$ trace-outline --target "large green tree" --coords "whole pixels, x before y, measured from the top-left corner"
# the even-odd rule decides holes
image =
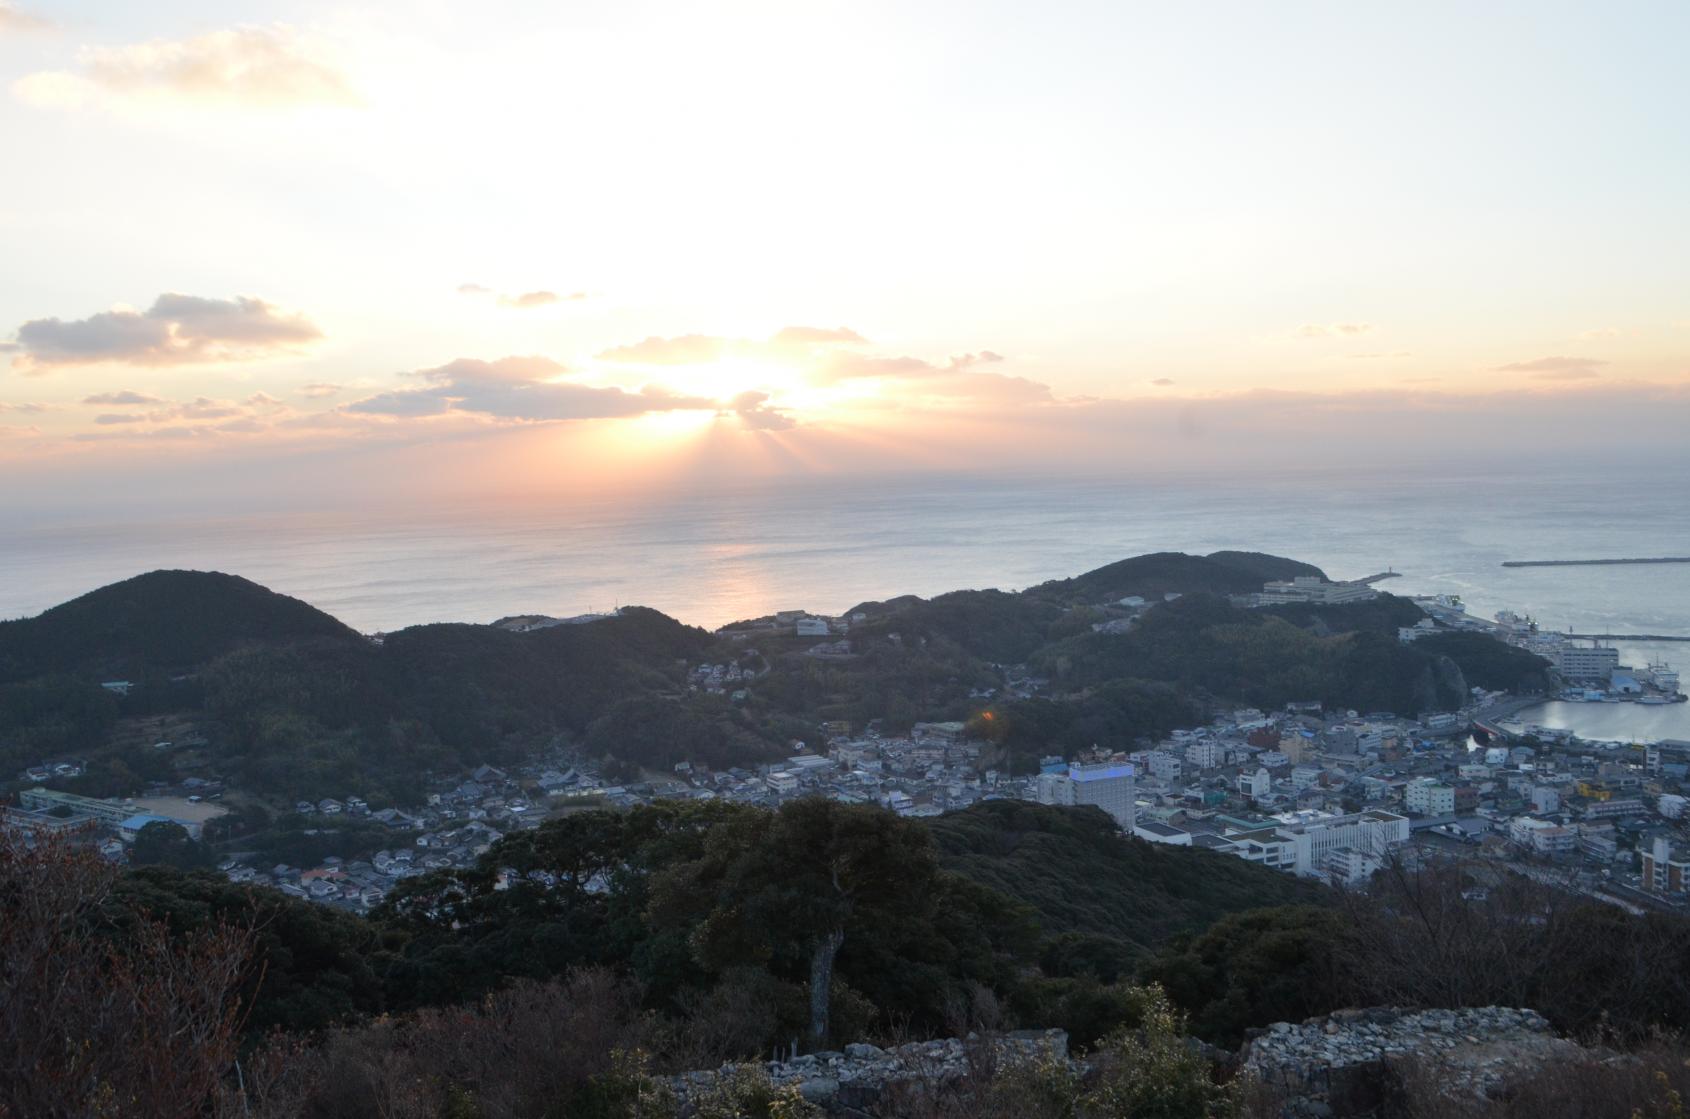
[[[810,995],[810,1038],[816,1045],[826,1041],[836,958],[851,935],[872,930],[880,937],[913,921],[930,920],[940,872],[925,828],[879,809],[810,798],[788,803],[775,813],[746,815],[711,833],[699,858],[672,867],[655,881],[650,911],[655,922],[690,925],[689,943],[702,963],[714,969],[750,959],[765,961],[776,969],[806,972]]]

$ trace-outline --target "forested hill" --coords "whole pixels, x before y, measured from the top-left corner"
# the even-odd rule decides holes
[[[77,673],[112,680],[191,670],[248,643],[284,644],[313,639],[355,643],[359,635],[334,618],[298,600],[274,592],[238,576],[208,572],[172,570],[151,572],[90,592],[32,618],[0,622],[0,683],[54,673]]]
[[[34,618],[0,623],[0,781],[18,780],[25,767],[68,756],[88,765],[67,787],[92,795],[131,795],[148,781],[212,775],[281,802],[357,793],[375,803],[415,803],[428,779],[483,763],[506,764],[567,743],[605,761],[611,779],[635,782],[685,761],[717,769],[778,760],[833,720],[899,732],[919,720],[970,720],[990,708],[999,765],[1021,772],[1045,753],[1069,754],[1098,742],[1126,748],[1202,722],[1221,705],[1245,703],[1273,709],[1295,699],[1410,716],[1459,706],[1471,685],[1539,691],[1545,684],[1542,660],[1483,635],[1457,634],[1401,645],[1395,629],[1425,617],[1414,603],[1390,596],[1348,606],[1241,608],[1227,600],[1270,579],[1321,574],[1311,565],[1255,552],[1145,555],[1023,591],[972,590],[859,604],[848,633],[804,638],[773,622],[716,635],[643,608],[627,607],[614,617],[517,633],[495,625],[431,624],[368,639],[311,606],[229,574],[159,571],[92,592]],[[188,738],[192,748],[162,755],[149,747],[162,738]],[[703,668],[734,684],[698,689],[692,673]],[[119,697],[100,686],[115,679],[134,682],[133,694]],[[1009,680],[1042,677],[1033,694]],[[1128,595],[1149,606],[1121,606]]]
[[[1219,550],[1204,557],[1177,552],[1160,552],[1125,559],[1069,579],[1053,581],[1031,588],[1028,594],[1073,603],[1102,603],[1130,595],[1153,599],[1171,593],[1243,594],[1260,591],[1264,582],[1304,576],[1326,577],[1320,568],[1302,562],[1261,553]]]
[[[1290,904],[1324,904],[1331,894],[1326,887],[1231,856],[1205,850],[1124,840],[1111,819],[1098,808],[1058,808],[1014,800],[987,801],[927,822],[942,867],[1029,905],[1052,940],[1046,947],[1047,967],[1066,973],[1090,971],[1108,978],[1128,972],[1134,959],[1180,934],[1207,927],[1231,912]]]
[[[70,787],[94,795],[133,795],[141,782],[187,771],[230,778],[249,790],[286,799],[357,793],[384,802],[419,800],[426,775],[484,762],[514,761],[561,735],[585,736],[597,720],[622,701],[683,693],[686,665],[714,643],[712,635],[645,608],[627,607],[614,617],[520,634],[485,625],[441,624],[412,627],[373,641],[310,606],[229,574],[163,570],[107,587],[28,619],[0,623],[0,781],[43,759],[70,756],[88,762],[88,772]],[[147,717],[193,727],[194,748],[161,756],[123,727]],[[777,743],[748,731],[740,756],[779,756]],[[133,683],[132,694],[120,697],[100,686],[116,679]]]

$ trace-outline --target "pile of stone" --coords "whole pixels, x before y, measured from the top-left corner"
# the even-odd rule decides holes
[[[1547,1020],[1533,1010],[1495,1007],[1454,1010],[1407,1011],[1391,1008],[1340,1011],[1299,1024],[1279,1022],[1248,1040],[1242,1055],[1242,1074],[1282,1103],[1286,1116],[1353,1116],[1370,1114],[1380,1106],[1407,1074],[1421,1077],[1421,1084],[1433,1084],[1453,1102],[1493,1098],[1507,1079],[1527,1075],[1547,1063],[1583,1054],[1577,1044],[1555,1037]]]
[[[825,1108],[829,1113],[847,1115],[869,1111],[890,1085],[915,1082],[934,1085],[956,1083],[988,1061],[997,1068],[1027,1060],[1068,1060],[1068,1036],[1060,1029],[1014,1032],[982,1039],[976,1036],[915,1042],[885,1049],[866,1043],[849,1044],[841,1051],[825,1051],[768,1062],[763,1067],[776,1087],[796,1084],[804,1098]],[[673,1078],[670,1083],[684,1114],[686,1101],[734,1071],[730,1064],[719,1071],[688,1072]]]

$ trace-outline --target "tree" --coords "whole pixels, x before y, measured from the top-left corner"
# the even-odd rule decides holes
[[[1201,934],[1164,950],[1143,968],[1142,976],[1161,985],[1175,1004],[1190,1014],[1194,1034],[1222,1046],[1238,1044],[1247,1028],[1281,1020],[1297,1021],[1347,1005],[1358,993],[1356,970],[1369,974],[1371,967],[1346,968],[1343,954],[1353,923],[1332,909],[1309,906],[1280,906],[1227,915]]]
[[[209,852],[198,842],[193,839],[182,825],[171,821],[153,821],[142,827],[137,834],[130,853],[131,861],[137,865],[162,865],[181,870],[199,869],[211,866],[214,861]]]
[[[879,809],[808,798],[784,804],[777,813],[744,815],[711,832],[700,857],[660,875],[652,890],[651,915],[656,924],[693,925],[689,941],[700,961],[710,968],[753,959],[807,976],[810,998],[809,1039],[818,1046],[827,1040],[835,963],[848,938],[859,930],[876,935],[931,913],[939,871],[925,828]]]
[[[0,1116],[116,1115],[163,1119],[199,1112],[235,1059],[242,1013],[236,992],[250,960],[251,930],[214,923],[184,935],[173,935],[163,922],[141,917],[120,931],[100,921],[100,909],[119,872],[99,855],[59,836],[30,836],[0,828]]]

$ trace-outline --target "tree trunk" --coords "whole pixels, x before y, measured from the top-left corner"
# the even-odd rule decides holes
[[[818,1046],[825,1044],[829,1027],[829,1002],[835,957],[845,938],[844,930],[840,929],[831,931],[824,935],[814,949],[811,966],[811,1041]]]

